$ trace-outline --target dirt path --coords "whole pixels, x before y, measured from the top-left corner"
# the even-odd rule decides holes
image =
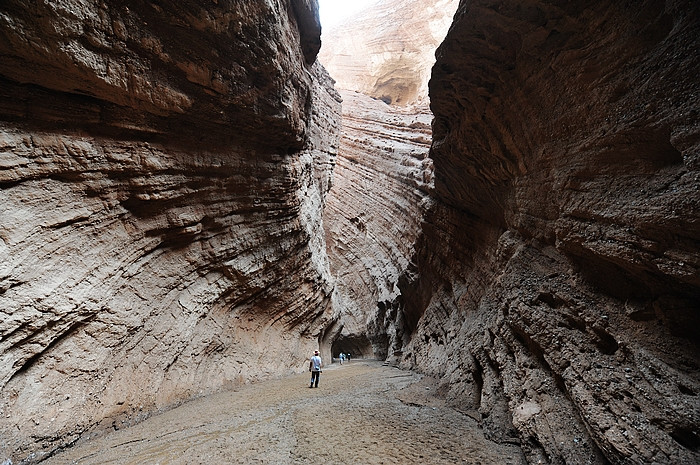
[[[417,374],[383,366],[377,362],[354,361],[341,366],[337,365],[324,369],[318,389],[309,389],[307,374],[243,387],[236,391],[222,393],[196,400],[147,420],[135,426],[84,442],[42,463],[47,464],[191,464],[415,464],[525,464],[518,448],[487,441],[473,419],[447,407],[433,395],[435,388]]]

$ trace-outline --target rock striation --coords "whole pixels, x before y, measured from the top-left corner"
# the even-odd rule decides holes
[[[361,180],[384,175],[391,156],[376,154],[375,144],[358,138],[357,96],[343,108],[344,124],[334,187],[329,198],[342,195],[344,208],[326,208],[325,217],[331,266],[338,274],[334,307],[346,325],[335,341],[346,348],[352,343],[383,358],[441,379],[447,400],[477,418],[493,440],[519,443],[530,463],[694,464],[700,460],[700,333],[700,227],[698,94],[700,13],[693,1],[649,2],[635,5],[531,2],[512,4],[485,0],[462,2],[438,53],[430,84],[430,106],[435,115],[430,157],[434,165],[433,182],[423,195],[401,197],[425,215],[417,234],[415,222],[398,221],[382,191],[364,186]],[[407,78],[402,61],[412,42],[426,40],[421,28],[402,29],[404,13],[391,2],[384,2],[340,30],[339,49],[320,53],[338,84],[390,103],[414,99],[411,84],[394,85],[391,92],[381,85]],[[400,259],[377,259],[381,245],[416,239],[415,245],[401,248]],[[392,31],[392,41],[365,29],[366,24]],[[366,339],[359,335],[365,318]]]
[[[332,283],[326,256],[321,214],[338,146],[340,99],[324,69],[315,62],[320,30],[316,1],[40,2],[36,4],[11,0],[0,4],[0,356],[0,461],[33,462],[94,432],[120,428],[153,412],[202,394],[302,368],[304,354],[317,347],[319,336],[331,318]]]
[[[699,62],[700,13],[696,2],[647,2],[635,5],[532,2],[509,4],[485,0],[461,2],[445,41],[439,47],[430,85],[431,107],[435,115],[431,153],[434,164],[434,207],[426,217],[412,274],[399,282],[403,304],[403,324],[392,330],[411,335],[402,350],[401,364],[442,378],[449,400],[475,413],[496,441],[520,441],[530,463],[658,463],[691,464],[700,461],[700,332],[700,250],[700,191]]]
[[[117,2],[28,2],[5,0],[0,7],[0,463],[34,463],[93,434],[122,427],[196,396],[304,368],[302,355],[319,346],[325,359],[340,351],[383,360],[439,378],[446,401],[478,420],[490,440],[519,445],[530,464],[698,464],[700,460],[700,248],[700,101],[700,6],[691,1],[607,3],[473,0],[421,2],[389,0],[325,36],[321,55],[333,78],[316,62],[321,28],[315,0]],[[435,49],[457,9],[433,67],[427,108],[426,84]]]
[[[433,0],[426,2],[410,0],[383,0],[349,18],[346,22],[323,31],[323,46],[318,58],[336,81],[338,88],[352,90],[382,100],[387,104],[402,105],[420,102],[427,104],[428,84],[431,68],[435,60],[435,50],[445,36],[458,2],[454,0]]]
[[[377,3],[340,25],[323,33],[323,47],[318,57],[334,78],[343,98],[342,132],[333,182],[324,212],[324,221],[330,266],[336,282],[333,298],[334,322],[325,336],[335,356],[341,352],[385,359],[400,350],[403,341],[396,341],[395,322],[404,315],[400,313],[402,294],[397,283],[409,269],[425,212],[429,206],[432,187],[432,162],[428,157],[432,115],[428,106],[427,91],[428,78],[438,42],[444,37],[458,2],[443,0],[425,3],[402,0],[392,0]]]
[[[420,232],[422,217],[429,203],[429,193],[432,187],[432,163],[428,156],[431,115],[427,105],[391,106],[378,99],[352,91],[340,91],[343,99],[342,134],[333,179],[324,212],[324,223],[328,255],[335,284],[333,297],[334,323],[328,330],[326,337],[336,357],[340,352],[382,359],[393,353],[393,326],[384,323],[396,321],[401,293],[397,285],[400,277],[407,271]]]

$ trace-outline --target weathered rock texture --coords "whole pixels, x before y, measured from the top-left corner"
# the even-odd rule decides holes
[[[338,136],[340,99],[324,69],[313,63],[320,44],[316,1],[302,1],[28,2],[9,0],[0,4],[0,460],[34,461],[92,431],[122,426],[155,410],[224,387],[302,368],[301,356],[314,348],[330,318],[331,288],[321,218],[323,198],[329,188]]]
[[[531,463],[697,463],[700,459],[700,379],[699,375],[700,281],[700,192],[699,63],[700,14],[693,2],[614,2],[588,7],[586,2],[558,3],[462,1],[448,35],[439,50],[430,89],[435,120],[431,156],[434,161],[434,191],[430,199],[403,189],[408,211],[418,212],[420,202],[432,205],[419,236],[414,221],[402,221],[382,188],[365,187],[361,182],[388,173],[387,162],[402,166],[356,134],[371,121],[382,121],[378,107],[369,119],[357,96],[344,108],[344,131],[334,189],[348,214],[339,221],[341,207],[326,208],[326,224],[332,268],[338,272],[336,308],[345,311],[339,320],[359,332],[351,322],[368,318],[366,338],[375,354],[442,378],[448,400],[477,415],[493,440],[519,442]],[[411,100],[415,86],[407,82],[403,61],[411,40],[424,41],[425,31],[414,27],[394,42],[366,31],[373,18],[386,30],[403,31],[404,12],[388,1],[338,31],[341,53],[327,62],[338,84],[392,102]],[[407,260],[412,238],[419,237],[411,263]],[[336,347],[349,347],[341,330]],[[409,186],[404,175],[396,185]]]
[[[462,1],[450,30],[439,51],[430,86],[431,106],[435,115],[431,156],[434,161],[435,207],[427,217],[414,262],[416,272],[401,281],[403,323],[391,331],[404,334],[402,366],[418,368],[443,379],[450,400],[477,412],[494,440],[520,440],[531,463],[643,463],[694,464],[700,462],[700,306],[700,133],[698,113],[700,100],[700,18],[698,2],[554,2],[502,2]]]
[[[398,287],[399,278],[408,271],[432,188],[432,163],[428,156],[431,116],[427,99],[427,84],[436,46],[446,33],[458,1],[417,2],[402,0],[381,1],[344,24],[323,33],[324,46],[319,57],[343,91],[343,113],[342,134],[332,186],[324,213],[328,253],[336,284],[334,296],[334,323],[326,334],[334,355],[344,352],[384,359],[401,346],[394,331],[395,323],[403,314],[397,312],[401,305],[401,293]]]
[[[700,334],[700,251],[699,5],[691,1],[645,2],[461,2],[432,74],[431,103],[435,116],[430,159],[426,157],[429,129],[423,94],[427,44],[438,40],[423,15],[433,4],[388,2],[354,25],[371,41],[343,45],[351,55],[367,50],[370,57],[340,59],[338,85],[368,94],[345,93],[344,137],[338,141],[339,95],[331,89],[331,80],[315,62],[320,29],[313,0],[116,2],[27,2],[6,0],[0,6],[0,461],[31,462],[94,431],[118,427],[198,394],[298,368],[300,354],[315,347],[378,356],[441,378],[447,399],[479,419],[491,439],[519,443],[531,463],[696,464],[700,459]],[[384,36],[366,32],[373,23],[382,28]],[[339,149],[335,180],[330,176]]]
[[[327,334],[335,356],[341,352],[384,359],[392,351],[393,335],[387,335],[386,321],[395,322],[400,292],[397,285],[400,276],[406,272],[420,231],[422,217],[429,202],[428,195],[432,185],[432,163],[428,157],[431,115],[426,105],[393,106],[359,93],[343,90],[343,129],[333,181],[324,213],[328,254],[335,280],[334,307],[336,321]]]
[[[380,1],[341,24],[323,32],[323,46],[318,58],[337,82],[337,87],[356,91],[392,104],[404,105],[426,100],[431,67],[435,60],[435,50],[445,36],[458,2],[457,0],[432,0],[425,2],[410,0],[386,0]]]

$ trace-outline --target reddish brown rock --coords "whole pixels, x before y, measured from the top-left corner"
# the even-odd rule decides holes
[[[400,19],[370,14],[354,24],[364,39],[351,45],[375,58],[343,57],[338,83],[369,95],[344,92],[344,136],[338,137],[339,97],[322,67],[313,64],[320,29],[313,0],[250,2],[53,2],[34,6],[13,0],[0,4],[0,393],[0,459],[31,462],[92,433],[122,427],[186,399],[245,382],[303,369],[300,357],[319,343],[327,361],[331,349],[382,358],[440,378],[447,401],[478,419],[491,439],[519,444],[531,463],[698,463],[700,451],[699,307],[699,132],[698,123],[700,11],[689,1],[618,3],[463,1],[432,73],[433,141],[428,159],[429,118],[422,91],[432,31],[425,18],[433,4],[383,3],[379,9]]]
[[[367,337],[376,353],[408,366],[441,378],[449,401],[476,415],[494,440],[519,442],[531,463],[697,463],[700,445],[699,314],[700,295],[698,134],[698,59],[700,13],[692,2],[647,3],[633,6],[529,3],[510,4],[462,1],[445,42],[440,46],[431,84],[431,106],[436,115],[431,154],[435,164],[435,191],[420,234],[398,227],[398,237],[418,239],[416,256],[401,262],[406,271],[397,281],[374,278],[389,268],[374,258],[393,219],[381,221],[386,208],[378,209],[360,235],[348,226],[331,231],[328,237],[343,238],[330,259],[342,263],[336,289],[351,288],[339,308],[351,309],[338,321],[368,321]],[[372,10],[342,29],[341,54],[327,63],[340,84],[382,98],[370,67],[375,62],[387,63],[385,80],[401,76],[401,65],[392,76],[389,40],[365,30],[365,22],[400,30],[402,11],[387,18]],[[336,183],[352,180],[343,197],[346,210],[359,205],[391,205],[380,194],[358,187],[359,181],[387,171],[372,145],[363,141],[351,148],[341,144]],[[355,132],[358,125],[352,104],[344,109],[347,135]],[[394,300],[371,302],[377,288],[393,289]],[[343,171],[344,152],[353,153],[353,171]],[[340,215],[327,212],[326,229]]]

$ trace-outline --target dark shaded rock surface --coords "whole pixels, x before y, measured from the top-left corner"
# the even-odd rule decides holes
[[[503,2],[462,1],[446,39],[439,48],[430,86],[431,106],[435,115],[431,153],[435,171],[435,206],[426,219],[414,263],[416,271],[401,282],[404,322],[418,322],[392,330],[410,335],[410,342],[403,347],[401,363],[442,378],[452,401],[476,412],[495,440],[520,440],[531,463],[653,463],[694,464],[700,460],[699,334],[700,322],[700,214],[699,60],[700,17],[696,2],[617,2],[589,5],[584,2]]]

